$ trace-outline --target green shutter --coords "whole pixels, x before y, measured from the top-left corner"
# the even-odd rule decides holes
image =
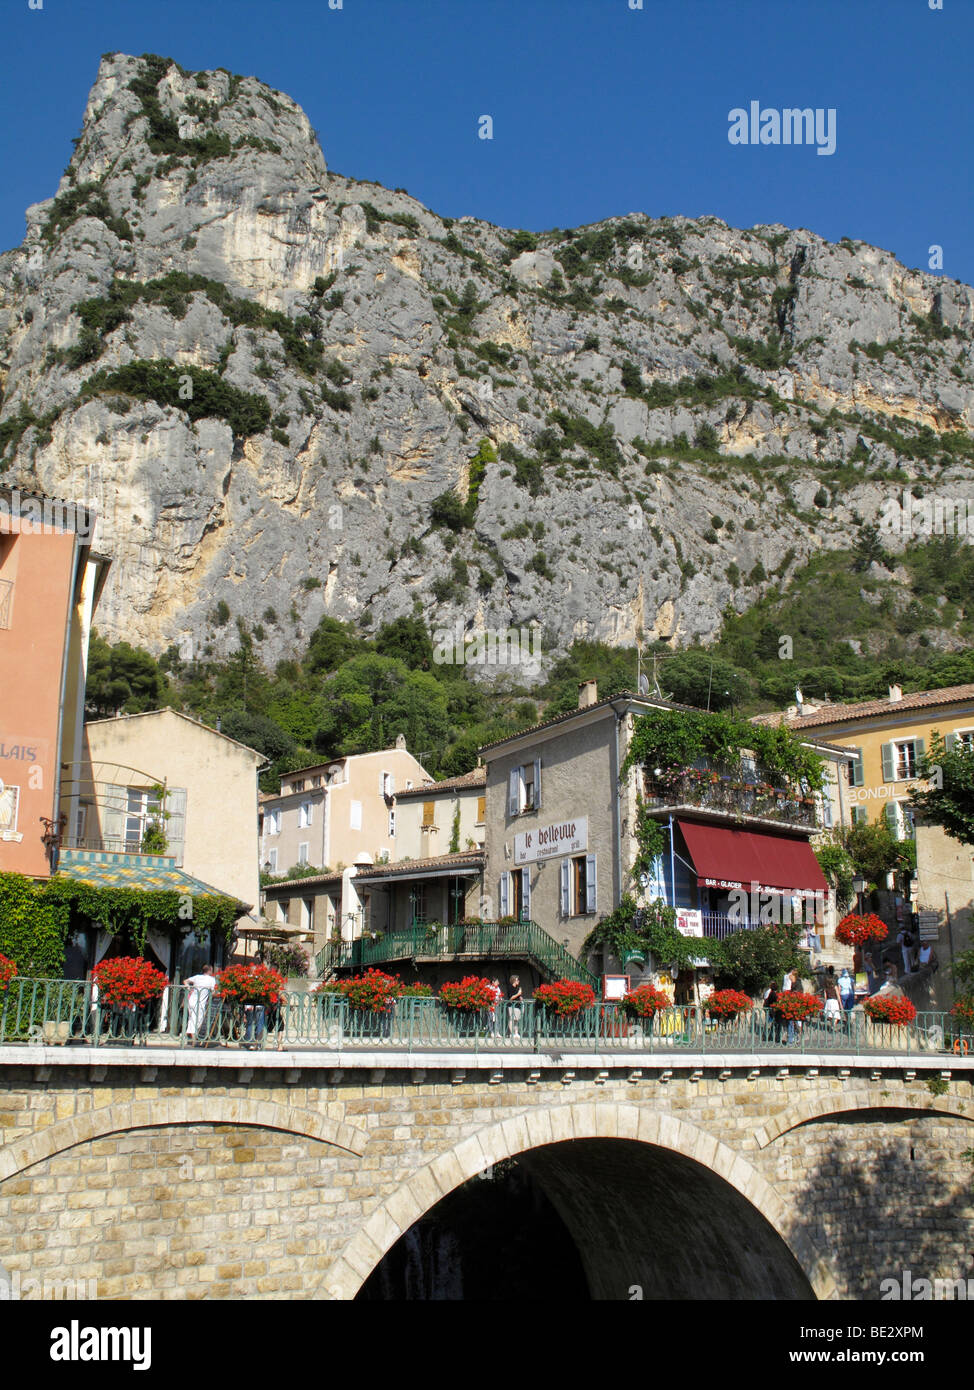
[[[893,742],[882,744],[882,772],[884,782],[895,781],[895,750]]]

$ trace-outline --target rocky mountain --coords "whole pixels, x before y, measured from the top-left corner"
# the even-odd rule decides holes
[[[583,636],[620,644],[644,636],[711,639],[727,606],[742,611],[816,552],[846,547],[903,492],[974,499],[974,291],[961,283],[901,266],[887,251],[772,225],[737,231],[717,219],[656,219],[633,213],[575,231],[509,232],[473,218],[443,219],[406,194],[330,173],[306,116],[288,96],[224,71],[189,73],[168,59],[104,56],[71,161],[54,198],[28,208],[25,243],[0,257],[0,467],[4,481],[94,502],[99,512],[95,544],[115,559],[97,617],[101,632],[160,651],[174,643],[222,655],[237,645],[237,618],[255,630],[266,662],[290,654],[325,613],[365,625],[420,611],[431,628],[541,624],[546,655]]]

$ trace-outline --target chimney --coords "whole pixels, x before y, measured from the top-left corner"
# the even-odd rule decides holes
[[[578,692],[578,708],[581,709],[596,704],[598,700],[597,683],[596,679],[590,679],[579,683]]]
[[[894,703],[902,700],[903,696],[902,688],[898,685],[893,685],[889,687],[889,702]]]
[[[396,749],[401,750],[405,750],[406,746],[406,740],[404,735],[400,733],[396,738],[395,745]]]

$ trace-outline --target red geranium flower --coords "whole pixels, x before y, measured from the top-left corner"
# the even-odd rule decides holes
[[[849,913],[839,923],[836,929],[836,939],[841,943],[852,946],[860,946],[872,939],[881,940],[889,934],[887,924],[874,914]]]
[[[13,979],[17,976],[18,972],[15,962],[0,953],[0,991],[4,991]]]
[[[161,995],[169,983],[167,976],[142,958],[116,957],[103,960],[94,967],[92,975],[98,989],[98,1003],[105,1005],[139,1005]]]
[[[247,1004],[279,1004],[286,987],[286,979],[276,970],[267,966],[256,964],[238,964],[229,966],[218,973],[216,995],[222,998],[234,999]]]
[[[917,1013],[915,1005],[908,999],[902,996],[881,994],[864,1000],[863,1009],[865,1014],[874,1022],[900,1026],[911,1023],[915,1020]]]
[[[439,997],[443,1004],[451,1008],[467,1011],[491,1009],[495,1007],[496,995],[492,982],[484,977],[466,976],[459,982],[448,982],[441,987]]]
[[[713,992],[704,1002],[705,1009],[713,1016],[721,1018],[732,1018],[753,1008],[753,1000],[747,995],[738,991],[728,989]]]
[[[637,990],[627,993],[621,1002],[628,1013],[641,1017],[651,1017],[657,1012],[672,1007],[672,1002],[666,993],[649,983],[638,986]]]
[[[595,996],[591,986],[574,980],[564,979],[552,983],[540,985],[535,991],[535,999],[541,1002],[549,1012],[557,1016],[572,1016],[595,1004]]]

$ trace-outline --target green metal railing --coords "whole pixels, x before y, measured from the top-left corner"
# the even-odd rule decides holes
[[[698,1006],[675,1006],[648,1018],[631,1017],[620,1003],[601,1003],[568,1017],[554,1016],[534,1000],[498,1002],[494,1009],[466,1012],[448,1008],[436,998],[399,998],[386,1013],[353,1009],[338,991],[288,992],[275,1004],[245,1005],[185,986],[170,986],[163,997],[140,1009],[100,1004],[89,982],[16,979],[0,995],[0,1044],[141,1045],[186,1049],[225,1047],[340,1050],[349,1046],[397,1050],[518,1051],[565,1050],[673,1055],[679,1052],[728,1055],[792,1054],[974,1056],[974,1036],[944,1012],[921,1012],[910,1026],[874,1024],[859,1010],[832,1021],[821,1018],[790,1028],[758,1007],[732,1021],[713,1020]]]
[[[376,939],[365,936],[350,942],[329,943],[315,956],[319,978],[336,969],[361,969],[405,959],[444,959],[464,956],[489,960],[520,959],[533,961],[547,979],[568,978],[599,988],[599,980],[560,943],[532,920],[511,923],[483,922],[450,926],[415,924],[407,929],[387,932]]]

